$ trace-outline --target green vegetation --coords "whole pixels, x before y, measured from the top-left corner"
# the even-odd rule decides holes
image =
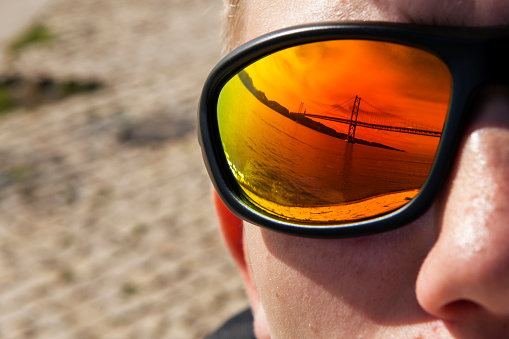
[[[14,100],[9,92],[5,86],[0,85],[0,115],[4,114],[15,107],[15,103]]]
[[[101,89],[102,85],[98,82],[92,81],[85,82],[81,82],[76,80],[70,80],[61,84],[63,92],[63,97],[66,97],[79,94],[86,93],[94,92]]]
[[[19,107],[24,108],[34,108],[44,104],[65,99],[72,96],[93,93],[103,88],[103,84],[99,81],[95,80],[88,80],[84,81],[76,79],[72,79],[64,81],[57,80],[51,77],[41,76],[32,78],[19,75],[4,75],[0,74],[0,116]]]
[[[35,169],[31,165],[27,164],[22,164],[17,166],[13,167],[8,171],[7,175],[9,182],[14,183],[21,183],[25,182],[34,177],[35,173]]]
[[[123,294],[127,296],[131,296],[135,295],[139,293],[139,289],[138,286],[133,283],[130,282],[123,285],[122,290]]]
[[[72,269],[68,268],[66,269],[64,269],[61,273],[61,279],[67,283],[72,283],[76,281],[76,275],[74,271]]]
[[[148,226],[144,223],[139,223],[135,225],[133,229],[133,233],[136,235],[140,235],[138,236],[145,235],[148,231]]]
[[[12,53],[17,54],[28,47],[35,45],[43,45],[48,44],[54,41],[56,37],[47,26],[39,23],[31,27],[26,31],[22,33],[19,37],[13,40],[9,47],[9,49]]]

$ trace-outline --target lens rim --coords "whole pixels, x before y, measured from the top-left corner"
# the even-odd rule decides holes
[[[341,238],[379,233],[401,227],[413,221],[423,214],[431,205],[449,173],[460,139],[460,135],[468,119],[467,109],[472,94],[482,85],[489,82],[506,82],[508,77],[502,77],[499,70],[505,58],[500,57],[503,47],[509,40],[509,31],[507,27],[471,28],[459,28],[373,22],[369,23],[354,23],[327,23],[297,26],[269,33],[239,47],[228,55],[213,69],[205,83],[198,108],[199,120],[198,130],[200,143],[205,164],[212,182],[219,196],[228,209],[240,218],[259,226],[292,235],[319,238]],[[220,139],[217,117],[217,103],[220,91],[227,82],[241,70],[262,57],[287,48],[307,43],[344,39],[363,39],[396,43],[420,49],[435,55],[444,62],[449,69],[452,77],[452,88],[449,109],[433,166],[425,183],[417,196],[404,206],[388,214],[359,222],[337,225],[321,225],[290,221],[269,216],[258,209],[248,200],[231,172],[226,160]]]

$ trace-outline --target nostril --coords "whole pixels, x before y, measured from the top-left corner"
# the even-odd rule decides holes
[[[487,309],[481,304],[467,300],[459,300],[445,305],[441,310],[445,316],[443,318],[445,326],[449,330],[453,337],[469,339],[488,338],[508,338],[509,328],[509,319],[507,315],[497,315]]]
[[[463,300],[459,300],[451,302],[443,306],[440,313],[441,313],[443,318],[452,321],[459,319],[466,319],[471,315],[478,312],[483,312],[482,307],[478,304],[474,302],[465,299]]]

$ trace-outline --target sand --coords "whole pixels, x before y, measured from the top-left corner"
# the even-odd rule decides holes
[[[49,42],[30,46],[15,54],[7,53],[0,65],[0,76],[19,80],[10,93],[20,100],[21,105],[0,117],[0,338],[200,338],[247,305],[241,281],[220,239],[211,203],[210,184],[202,162],[196,136],[195,113],[201,86],[208,72],[219,59],[219,0],[48,0],[35,11],[27,10],[31,0],[19,0],[18,12],[11,15],[26,18],[2,42],[4,50],[22,29],[37,23],[48,29],[54,38]],[[65,97],[62,93],[73,83],[100,83],[99,90]]]

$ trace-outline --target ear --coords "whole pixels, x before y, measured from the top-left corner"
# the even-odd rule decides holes
[[[266,318],[256,286],[245,245],[244,226],[243,220],[237,217],[229,211],[220,199],[215,190],[213,195],[216,212],[218,216],[221,232],[227,247],[239,270],[245,286],[248,297],[250,301],[254,317],[254,328],[257,338],[270,338]]]
[[[245,246],[244,237],[244,224],[243,220],[237,217],[229,211],[220,199],[215,190],[213,194],[216,212],[218,216],[221,232],[227,247],[234,260],[243,280],[249,298],[254,312],[259,302],[259,297],[251,270],[249,259]]]
[[[237,266],[243,275],[245,270],[247,269],[243,244],[243,220],[237,217],[229,211],[220,199],[216,191],[213,191],[214,204],[219,221],[220,229],[227,247]]]

